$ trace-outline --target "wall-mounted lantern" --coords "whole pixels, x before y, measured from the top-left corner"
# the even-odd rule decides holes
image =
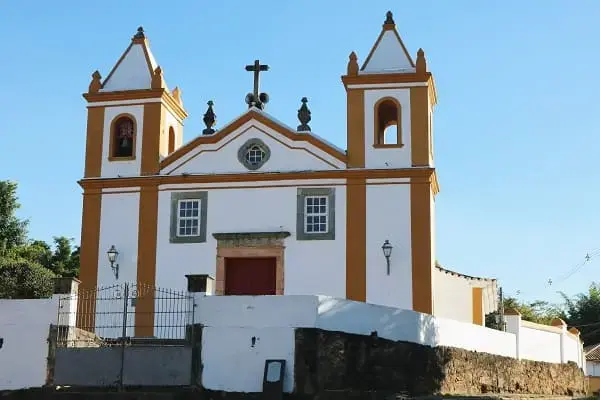
[[[118,280],[119,272],[119,264],[116,263],[117,258],[119,253],[116,249],[114,245],[112,245],[110,249],[109,249],[107,253],[108,259],[110,263],[110,266],[116,279]]]
[[[385,240],[384,244],[382,246],[382,250],[384,255],[386,259],[387,267],[387,275],[391,274],[390,273],[390,259],[393,247],[392,246],[389,241],[390,240]]]

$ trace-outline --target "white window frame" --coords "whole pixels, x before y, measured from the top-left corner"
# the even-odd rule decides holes
[[[177,207],[177,217],[176,236],[182,238],[198,237],[201,233],[201,215],[202,199],[193,199],[189,198],[187,199],[182,199],[178,200]],[[189,203],[198,202],[198,215],[189,217],[181,217],[180,213],[181,211],[181,204],[184,203]],[[181,228],[180,222],[183,220],[184,221],[192,220],[190,221],[196,220],[198,221],[197,226],[197,232],[194,234],[181,234],[180,230]]]
[[[308,235],[317,234],[324,234],[329,232],[329,197],[326,195],[309,195],[304,197],[304,233]],[[308,231],[308,216],[313,217],[325,217],[325,231]],[[318,207],[321,207],[320,203],[320,199],[325,199],[325,212],[308,212],[308,199],[319,199],[319,203]],[[314,201],[312,207],[315,207]],[[314,228],[315,223],[312,223],[312,224]],[[317,225],[321,225],[320,221]]]

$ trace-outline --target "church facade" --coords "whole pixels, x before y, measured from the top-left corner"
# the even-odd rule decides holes
[[[414,60],[405,47],[389,11],[379,36],[361,66],[352,51],[342,81],[347,93],[347,149],[341,149],[311,131],[306,98],[299,111],[300,124],[295,129],[281,122],[263,110],[268,98],[255,87],[239,117],[217,129],[211,101],[204,117],[206,128],[197,138],[183,144],[183,127],[187,116],[179,88],[169,89],[141,27],[106,79],[95,71],[87,93],[88,118],[84,178],[79,182],[83,190],[83,202],[80,287],[84,290],[128,281],[167,288],[186,289],[186,275],[209,275],[215,279],[216,295],[274,295],[319,294],[396,307],[482,324],[484,314],[496,308],[495,280],[468,277],[437,267],[435,255],[435,198],[439,190],[434,160],[432,119],[437,97],[433,77],[427,68],[424,52],[419,49]],[[108,251],[117,256],[118,275],[107,261]],[[257,73],[267,68],[258,62],[246,68]],[[151,302],[140,306],[152,312]]]

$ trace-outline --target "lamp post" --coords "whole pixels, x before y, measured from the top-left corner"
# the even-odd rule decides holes
[[[116,249],[114,245],[112,245],[110,249],[107,252],[108,259],[110,263],[110,266],[116,279],[118,280],[119,272],[119,264],[116,263],[117,258],[119,253]]]
[[[390,259],[393,247],[392,246],[389,241],[387,238],[382,246],[382,250],[384,255],[386,259],[387,267],[387,275],[391,274],[390,273]]]

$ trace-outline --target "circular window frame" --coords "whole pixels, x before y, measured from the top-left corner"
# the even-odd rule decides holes
[[[254,171],[260,169],[270,158],[271,152],[269,147],[261,140],[257,138],[252,138],[247,141],[242,145],[238,151],[238,160],[243,166],[249,170]],[[257,146],[261,148],[265,155],[259,164],[253,164],[249,163],[246,159],[246,154],[253,146]]]

